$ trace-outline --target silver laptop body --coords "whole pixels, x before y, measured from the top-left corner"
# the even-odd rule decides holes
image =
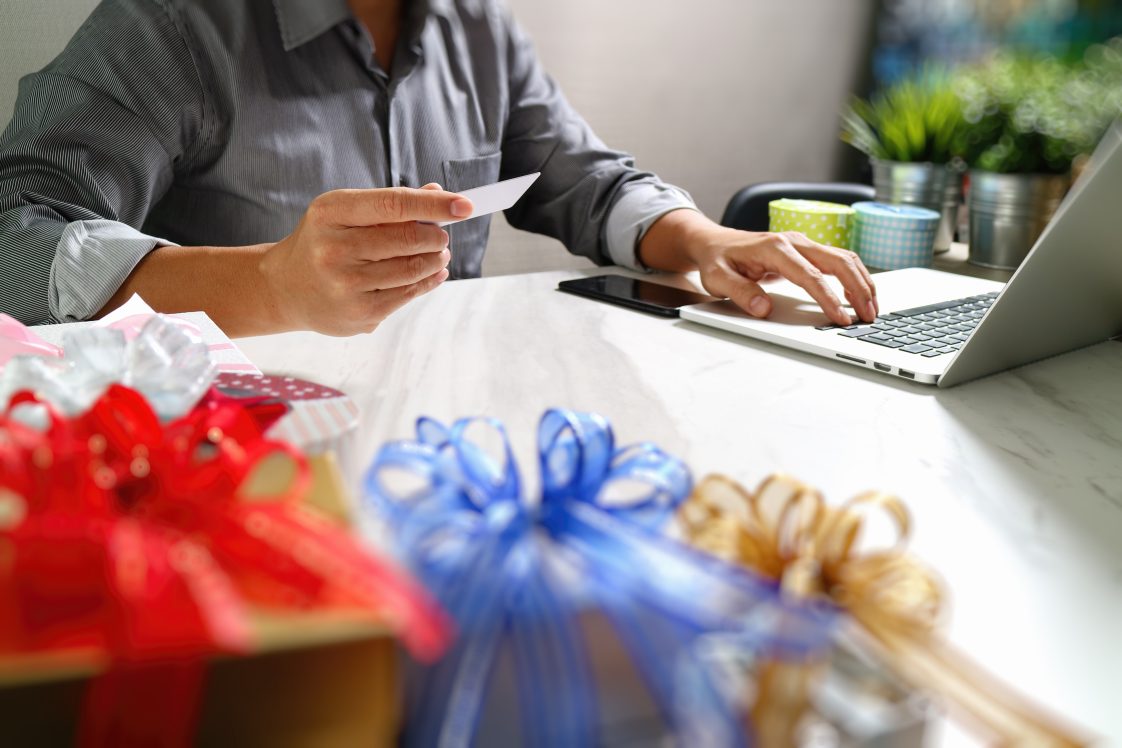
[[[725,301],[682,308],[681,318],[915,381],[946,387],[1107,340],[1122,332],[1122,123],[1116,123],[1104,138],[1086,170],[1007,285],[921,268],[875,274],[882,319],[876,327],[859,325],[847,330],[832,328],[813,300],[796,285],[783,281],[767,287],[775,306],[768,320],[753,319]],[[867,334],[878,334],[880,343],[862,340]],[[944,335],[949,320],[958,329]],[[898,336],[891,342],[884,335]]]

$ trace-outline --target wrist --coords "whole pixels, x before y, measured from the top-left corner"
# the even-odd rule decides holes
[[[640,246],[640,258],[647,267],[672,272],[689,272],[705,266],[722,244],[721,235],[729,230],[718,225],[698,211],[690,209],[679,209],[664,215],[650,227]]]
[[[256,261],[253,267],[259,281],[256,285],[260,292],[256,305],[259,309],[261,328],[279,332],[303,329],[299,320],[294,317],[294,304],[286,303],[292,296],[285,285],[287,276],[282,262],[284,249],[283,240],[275,243],[260,245],[253,248],[257,254]]]

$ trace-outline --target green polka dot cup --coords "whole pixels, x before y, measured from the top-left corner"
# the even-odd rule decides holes
[[[851,241],[851,234],[854,211],[851,207],[841,204],[818,201],[783,198],[771,201],[769,205],[770,232],[796,231],[804,234],[813,241],[835,247],[849,249]]]

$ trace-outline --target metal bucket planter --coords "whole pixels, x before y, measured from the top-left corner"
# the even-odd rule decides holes
[[[1027,174],[1001,174],[976,170],[971,170],[969,201],[970,250],[969,261],[973,264],[998,269],[1014,269],[1019,266],[1058,208],[1069,185],[1069,175]]]
[[[872,158],[874,188],[877,202],[920,206],[941,213],[943,217],[936,235],[935,253],[947,251],[953,238],[954,222],[961,189],[961,174],[941,164],[882,161]],[[952,199],[954,207],[950,207]]]

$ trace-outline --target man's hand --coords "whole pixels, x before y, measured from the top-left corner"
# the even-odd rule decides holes
[[[855,253],[819,244],[798,233],[755,233],[721,227],[693,210],[678,210],[664,216],[653,225],[641,242],[640,257],[649,267],[675,272],[699,269],[703,286],[712,294],[729,298],[750,315],[760,318],[769,316],[773,303],[758,282],[770,275],[779,275],[799,285],[815,299],[833,323],[851,325],[853,321],[825,280],[825,275],[834,275],[841,281],[847,299],[861,320],[871,323],[879,311],[873,278]]]
[[[418,189],[400,188],[332,191],[314,199],[294,233],[266,250],[259,267],[267,285],[270,303],[283,328],[311,330],[341,336],[372,331],[391,313],[416,297],[437,288],[448,276],[448,233],[433,223],[470,216],[472,202],[453,193],[443,192],[437,184]]]

